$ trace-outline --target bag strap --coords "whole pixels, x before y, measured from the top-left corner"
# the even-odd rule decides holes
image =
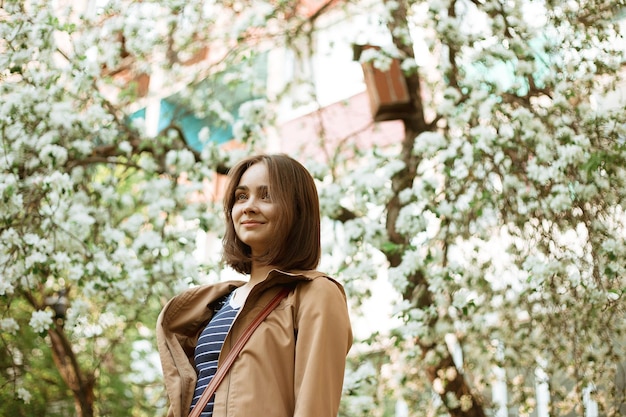
[[[291,290],[288,288],[283,288],[263,309],[255,318],[245,330],[217,370],[215,374],[203,392],[201,396],[189,415],[189,417],[199,417],[207,404],[224,378],[245,344],[255,330],[264,320],[270,313]]]

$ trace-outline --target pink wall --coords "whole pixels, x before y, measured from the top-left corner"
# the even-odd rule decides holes
[[[391,121],[374,123],[371,113],[367,94],[364,92],[283,124],[278,129],[281,151],[288,154],[314,158],[322,162],[327,160],[337,151],[350,155],[354,146],[361,148],[368,148],[375,144],[382,146],[401,142],[404,135],[403,124],[399,121]]]

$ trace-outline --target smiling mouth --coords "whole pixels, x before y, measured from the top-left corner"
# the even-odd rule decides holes
[[[245,226],[251,226],[264,224],[262,222],[256,221],[246,221],[241,224]]]

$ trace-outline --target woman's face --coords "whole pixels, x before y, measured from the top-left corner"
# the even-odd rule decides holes
[[[240,240],[251,248],[253,256],[260,256],[267,252],[278,226],[279,209],[277,204],[272,201],[269,186],[269,175],[266,165],[261,162],[252,165],[244,172],[235,191],[234,205],[231,210],[231,214],[236,235]]]

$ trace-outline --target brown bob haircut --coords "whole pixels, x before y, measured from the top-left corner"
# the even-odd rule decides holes
[[[294,159],[284,154],[264,155],[247,157],[229,170],[229,181],[224,198],[224,211],[226,219],[226,229],[223,241],[223,260],[240,273],[250,274],[253,261],[250,247],[241,241],[236,235],[232,215],[232,209],[235,203],[235,191],[242,176],[250,166],[259,163],[266,164],[269,178],[269,190],[273,203],[279,205],[279,211],[283,224],[275,230],[275,244],[264,255],[253,259],[263,265],[271,265],[283,270],[312,270],[316,268],[321,256],[320,233],[320,213],[318,193],[313,178],[304,166]]]

